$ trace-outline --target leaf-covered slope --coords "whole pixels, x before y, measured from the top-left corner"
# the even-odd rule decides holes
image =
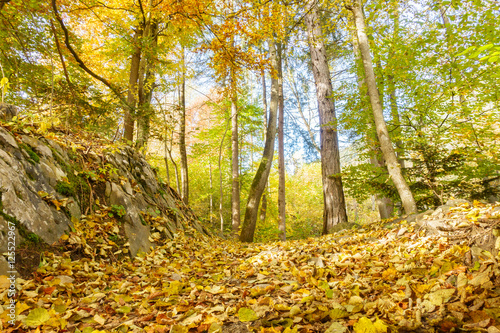
[[[426,231],[414,223],[403,221],[396,223],[378,222],[367,226],[315,239],[272,244],[242,244],[201,235],[187,237],[183,232],[176,233],[173,239],[134,259],[113,257],[111,253],[106,254],[107,246],[114,247],[114,242],[107,237],[106,223],[100,222],[98,230],[90,231],[92,224],[79,228],[61,241],[79,244],[99,240],[105,255],[71,261],[69,253],[62,256],[46,253],[42,265],[31,280],[20,280],[17,302],[18,321],[14,327],[8,325],[6,311],[0,315],[4,332],[36,330],[37,326],[41,331],[124,332],[352,332],[449,332],[457,330],[494,333],[500,330],[500,272],[498,250],[493,254],[473,248],[473,266],[464,265],[464,256],[471,251],[464,241],[451,240],[441,236],[426,236]],[[459,207],[450,211],[454,217],[475,224],[479,218],[499,221],[491,204],[478,207]],[[3,304],[7,304],[6,287],[9,283],[2,277],[0,294]]]

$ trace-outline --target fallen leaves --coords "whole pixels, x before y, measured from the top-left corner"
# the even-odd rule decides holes
[[[60,239],[67,252],[60,256],[45,252],[42,265],[31,280],[18,279],[17,328],[27,330],[85,332],[275,332],[381,333],[403,331],[421,332],[463,330],[496,333],[500,326],[500,271],[497,255],[474,249],[477,262],[471,268],[464,265],[464,257],[470,250],[465,243],[451,243],[448,239],[437,236],[423,236],[413,223],[402,222],[397,224],[374,223],[359,230],[349,230],[315,239],[281,243],[246,245],[199,235],[194,237],[179,233],[150,252],[132,260],[116,253],[126,253],[126,247],[119,228],[108,215],[109,210],[105,208],[75,224],[75,230]],[[480,221],[482,211],[471,213],[462,206],[451,214],[469,214]],[[5,301],[7,284],[0,280],[0,298]],[[8,327],[6,312],[0,312],[2,327]]]

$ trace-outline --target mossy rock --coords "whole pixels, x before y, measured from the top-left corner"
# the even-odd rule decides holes
[[[40,161],[40,158],[37,153],[34,152],[32,148],[28,145],[24,143],[19,144],[19,146],[27,152],[30,157],[30,160],[28,160],[34,164],[37,163],[37,165]]]
[[[58,181],[56,185],[55,190],[62,195],[66,196],[67,197],[74,196],[75,194],[75,189],[73,184],[65,181]]]

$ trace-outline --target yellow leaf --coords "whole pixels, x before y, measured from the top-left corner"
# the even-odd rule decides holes
[[[123,306],[121,307],[116,309],[117,314],[118,313],[122,313],[126,314],[130,312],[131,310],[132,309],[128,306]]]
[[[455,292],[455,289],[441,289],[427,295],[428,298],[431,303],[436,306],[439,306],[449,301],[451,297]]]
[[[299,306],[295,305],[290,309],[290,314],[292,317],[297,315],[297,314],[301,313],[301,310]]]
[[[49,320],[50,318],[49,314],[47,310],[43,308],[37,308],[30,311],[30,312],[26,318],[25,323],[28,326],[35,327],[41,325]]]
[[[377,318],[377,320],[375,321],[373,326],[375,327],[377,333],[387,333],[388,326],[381,320]]]
[[[93,318],[98,324],[103,325],[104,325],[104,324],[106,321],[107,320],[97,314],[96,315],[95,314]]]
[[[18,315],[25,311],[26,310],[30,308],[26,303],[20,303],[16,304],[16,314]]]
[[[208,333],[222,333],[222,327],[219,323],[213,322],[215,323],[212,323],[208,331]]]
[[[240,321],[245,322],[254,321],[258,319],[259,319],[259,317],[255,312],[255,311],[249,308],[243,308],[245,307],[238,309],[238,316],[240,320]]]
[[[282,304],[275,304],[274,307],[275,310],[280,311],[289,311],[290,309],[290,307]]]

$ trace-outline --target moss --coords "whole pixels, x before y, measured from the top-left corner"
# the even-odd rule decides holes
[[[73,184],[65,181],[58,181],[56,185],[55,190],[59,193],[67,197],[76,195],[75,194],[75,189]]]
[[[147,223],[141,214],[139,214],[139,215],[142,225],[146,226],[147,224]]]
[[[32,164],[36,164],[40,162],[40,157],[34,152],[30,146],[24,143],[21,143],[19,146],[27,152],[30,157],[30,160],[29,160]]]
[[[67,184],[56,185],[56,190],[57,192],[67,196],[75,196],[83,212],[87,208],[90,202],[90,188],[85,178],[79,175],[82,170],[81,166],[77,163],[78,159],[77,155],[71,151],[68,151],[68,156],[72,159],[69,162],[65,161],[53,147],[50,147],[53,153],[54,158],[59,165],[67,175],[67,182],[59,182]],[[64,193],[71,193],[69,195]]]

